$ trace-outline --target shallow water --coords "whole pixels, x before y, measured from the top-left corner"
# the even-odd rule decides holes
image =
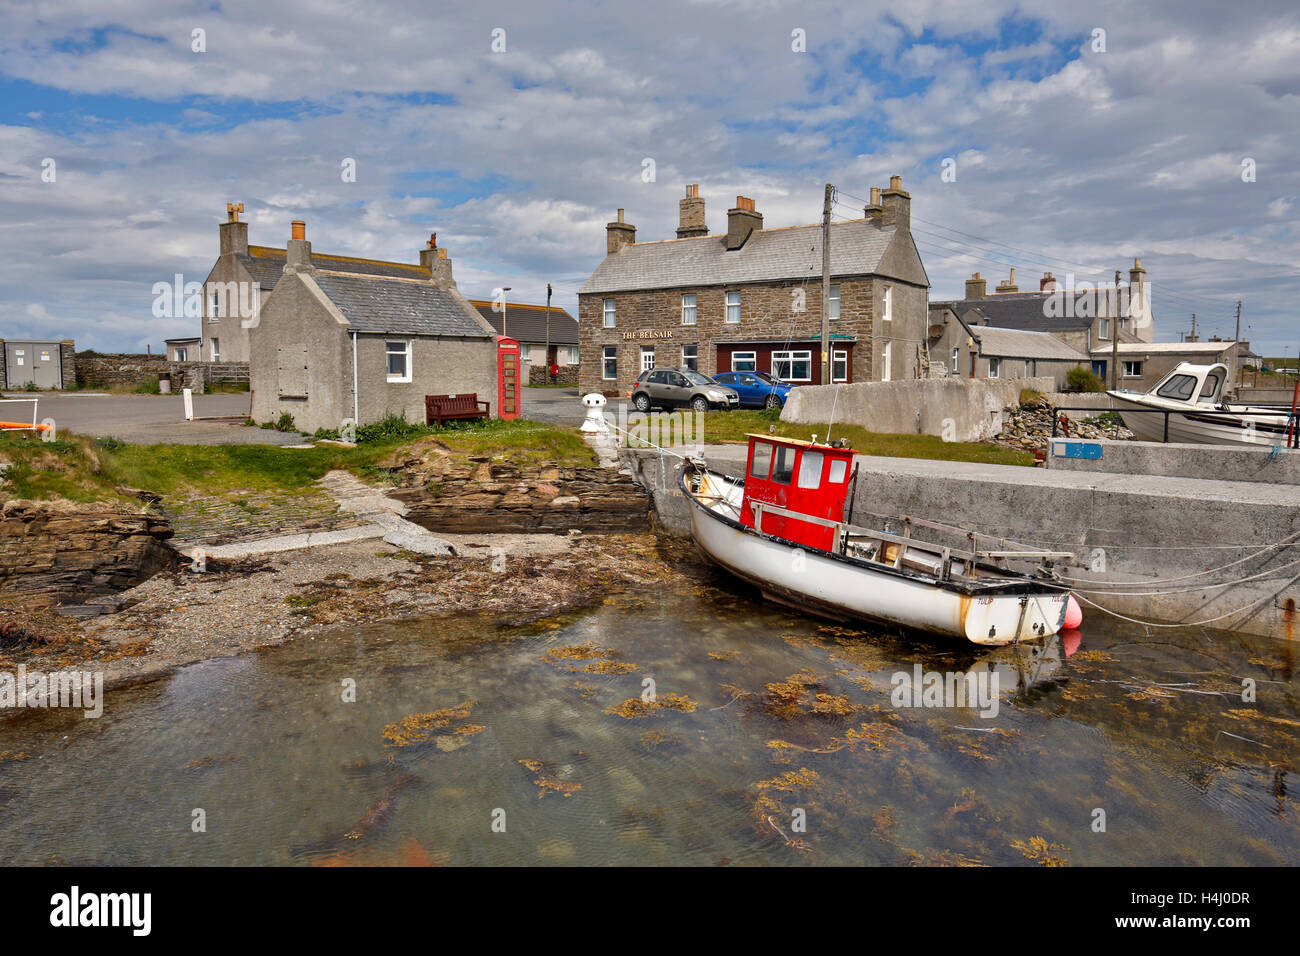
[[[1279,864],[1300,862],[1300,808],[1288,793],[1300,729],[1292,644],[1250,636],[1136,629],[1092,615],[1079,642],[988,652],[822,623],[758,600],[748,588],[712,571],[687,570],[680,581],[639,595],[615,595],[599,608],[517,629],[478,619],[415,621],[341,631],[268,651],[198,664],[149,685],[109,692],[99,720],[51,710],[0,721],[0,752],[29,756],[0,762],[0,861],[5,863],[210,864],[450,863],[815,864],[965,863],[1014,864]],[[893,673],[996,669],[1002,686],[995,718],[969,708],[899,708],[891,699]],[[471,701],[472,708],[435,729],[431,743],[398,746],[383,737],[388,724]],[[634,720],[606,711],[639,695],[650,677],[660,703],[689,697],[693,712],[663,708]],[[597,658],[549,655],[589,641]],[[1257,703],[1239,699],[1246,676],[1257,681]],[[356,680],[357,702],[343,701],[343,680]],[[205,811],[206,833],[191,829],[194,809]]]

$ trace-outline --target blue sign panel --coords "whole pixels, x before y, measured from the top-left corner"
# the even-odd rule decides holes
[[[1052,456],[1063,458],[1088,459],[1093,460],[1101,458],[1103,447],[1099,442],[1087,441],[1074,441],[1052,440]]]

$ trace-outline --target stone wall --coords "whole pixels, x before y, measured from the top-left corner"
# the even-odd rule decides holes
[[[3,600],[38,606],[87,603],[136,585],[173,564],[175,554],[164,542],[173,535],[168,519],[118,505],[11,499],[0,505],[0,594]]]
[[[158,376],[166,372],[168,367],[166,354],[152,355],[117,353],[111,354],[83,352],[76,357],[75,382],[81,387],[137,386],[144,383],[156,381]]]

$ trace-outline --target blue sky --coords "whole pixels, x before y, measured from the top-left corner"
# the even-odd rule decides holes
[[[995,281],[1014,265],[1022,288],[1035,287],[1043,271],[1103,282],[1141,256],[1153,291],[1159,340],[1176,340],[1196,312],[1201,334],[1232,336],[1235,300],[1243,300],[1243,336],[1268,355],[1300,347],[1300,236],[1294,224],[1300,195],[1300,17],[1294,4],[1265,0],[1225,12],[1190,2],[1082,4],[930,0],[899,6],[707,1],[663,4],[507,3],[438,8],[421,2],[106,2],[12,3],[0,10],[0,130],[0,337],[74,337],[81,348],[134,351],[192,331],[188,321],[153,318],[151,285],[178,272],[200,281],[211,267],[226,201],[244,202],[252,243],[283,246],[291,219],[305,219],[316,250],[412,261],[431,230],[450,251],[461,290],[477,298],[504,284],[523,300],[542,301],[551,281],[559,304],[576,312],[576,290],[604,254],[604,223],[622,206],[643,240],[672,236],[684,184],[699,182],[715,231],[738,193],[753,196],[769,227],[816,221],[825,181],[840,187],[837,217],[856,217],[870,188],[900,174],[913,197],[914,231],[937,299],[956,295],[974,270]],[[355,159],[357,182],[342,182],[340,164]],[[44,159],[55,159],[56,181],[41,181]],[[956,182],[941,179],[943,160],[955,160]],[[654,159],[655,181],[642,181],[644,159]],[[804,53],[791,49],[794,30],[807,36]],[[492,51],[495,29],[505,30],[505,51]],[[204,30],[205,51],[192,50],[194,30]],[[1254,182],[1241,179],[1245,159],[1254,160]]]

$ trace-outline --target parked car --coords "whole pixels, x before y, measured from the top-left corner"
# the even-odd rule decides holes
[[[641,373],[631,386],[628,396],[636,410],[645,412],[655,407],[669,408],[688,407],[701,412],[715,408],[728,409],[739,408],[739,396],[734,389],[720,385],[712,379],[698,372],[671,368],[658,368]]]
[[[731,371],[714,376],[714,380],[735,390],[739,397],[741,406],[746,407],[775,408],[783,407],[790,392],[794,386],[763,372],[755,371]]]

